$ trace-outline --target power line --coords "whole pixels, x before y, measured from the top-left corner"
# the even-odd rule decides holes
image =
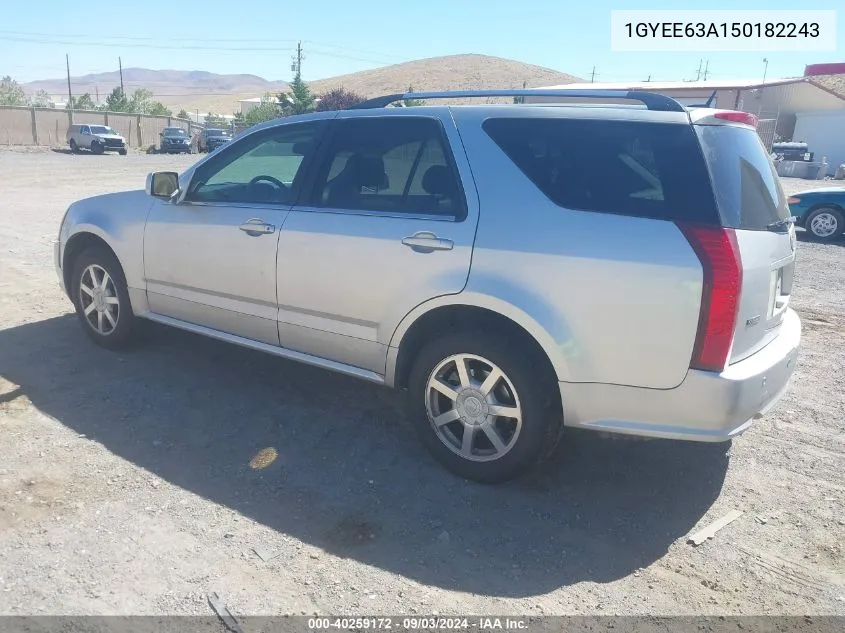
[[[90,39],[92,34],[47,33],[25,32],[0,30],[0,34],[5,35],[45,38],[75,38]],[[240,38],[219,38],[215,37],[214,42],[229,42],[233,43],[242,42],[254,43],[259,42],[273,43],[278,42],[284,42],[293,43],[298,40],[277,38],[270,39]],[[152,42],[161,41],[170,41],[171,38],[136,36],[98,35],[97,36],[98,40],[117,40],[148,41]],[[208,38],[180,38],[180,41],[207,42]]]
[[[84,39],[86,44],[90,44],[91,34],[46,33],[0,30],[0,35],[4,35],[43,38],[57,38],[63,40],[67,38],[79,38]],[[374,56],[398,59],[403,57],[390,53],[385,53],[316,40],[305,40],[304,44],[312,44],[333,49],[342,50]],[[227,38],[215,37],[214,42],[219,43],[288,43],[293,44],[299,40],[284,38],[261,39],[255,38]],[[171,38],[140,36],[106,35],[98,35],[97,40],[124,40],[140,42],[171,42]],[[208,38],[188,38],[180,37],[180,42],[195,42],[206,43]]]

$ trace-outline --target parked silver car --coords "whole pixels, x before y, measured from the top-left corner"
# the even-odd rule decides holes
[[[455,473],[481,482],[498,482],[516,476],[552,452],[565,426],[664,438],[724,442],[741,432],[779,400],[794,369],[802,326],[790,306],[796,238],[778,178],[748,115],[738,112],[685,108],[671,99],[650,93],[489,91],[392,95],[351,110],[291,117],[256,126],[183,173],[159,172],[148,176],[146,190],[104,195],[73,203],[64,216],[54,254],[58,275],[88,336],[107,349],[128,344],[140,317],[407,391],[411,422],[432,454]],[[604,99],[605,104],[385,107],[401,99],[547,95]],[[619,98],[644,102],[645,108],[607,104]]]
[[[82,148],[100,155],[106,151],[116,151],[122,155],[127,155],[126,143],[125,139],[111,128],[104,125],[73,124],[68,127],[66,139],[72,152],[77,154]]]

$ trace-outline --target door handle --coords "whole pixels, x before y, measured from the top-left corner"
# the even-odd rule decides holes
[[[251,236],[257,236],[274,233],[275,229],[275,226],[267,223],[263,220],[259,218],[251,218],[237,228]]]
[[[437,250],[452,250],[454,246],[453,240],[439,238],[433,233],[426,231],[422,231],[402,239],[402,244],[407,246],[418,252],[429,252]]]

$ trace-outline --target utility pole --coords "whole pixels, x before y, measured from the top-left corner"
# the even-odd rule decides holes
[[[591,78],[590,82],[594,84],[594,80],[596,68],[597,67],[593,66],[591,74]]]
[[[703,60],[700,59],[700,61],[696,77],[696,81],[700,80]]]
[[[99,96],[98,85],[95,86],[96,100],[98,104],[99,102]]]
[[[706,62],[703,79],[706,81],[707,80],[709,65],[709,58]]]
[[[72,96],[71,85],[69,65],[69,57],[67,53],[66,55],[67,78],[68,92],[68,105],[72,108],[72,102],[73,104]]]
[[[765,83],[767,72],[768,63],[768,59],[764,57],[763,61],[764,65],[764,69],[762,83]]]
[[[124,95],[125,94],[123,77],[122,68],[122,60],[120,56],[119,58],[119,67],[120,79],[121,91]]]
[[[301,76],[301,67],[303,55],[302,52],[302,45],[300,40],[297,44],[296,54],[295,54],[291,68],[294,72],[297,77]]]

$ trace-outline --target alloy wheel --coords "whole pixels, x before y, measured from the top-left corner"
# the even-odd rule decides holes
[[[426,388],[426,407],[429,420],[438,438],[447,447],[462,458],[477,462],[498,460],[513,448],[520,434],[523,416],[521,404],[513,384],[501,368],[481,356],[470,354],[454,354],[440,362],[430,374]]]
[[[120,302],[113,279],[103,267],[92,263],[83,270],[79,285],[79,300],[86,322],[96,333],[102,336],[107,336],[113,332],[117,326],[120,316]]]

